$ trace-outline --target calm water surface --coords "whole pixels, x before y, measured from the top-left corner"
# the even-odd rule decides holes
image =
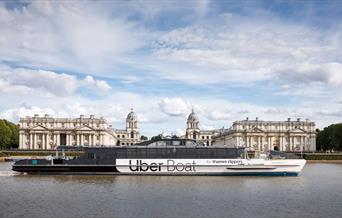
[[[302,174],[298,177],[212,177],[202,176],[198,177],[184,176],[40,176],[18,175],[10,171],[11,163],[0,163],[0,217],[273,217],[342,217],[342,164],[307,164]]]

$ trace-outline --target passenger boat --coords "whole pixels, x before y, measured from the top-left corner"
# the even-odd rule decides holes
[[[242,147],[214,146],[206,146],[197,144],[195,141],[182,139],[163,139],[148,141],[132,146],[108,147],[85,147],[81,149],[85,152],[82,156],[72,158],[66,157],[64,153],[60,154],[65,148],[61,147],[56,152],[56,156],[43,159],[26,159],[15,162],[12,169],[19,172],[31,174],[100,174],[159,175],[211,175],[234,176],[252,176],[256,175],[269,176],[297,176],[303,168],[306,162],[305,160],[291,157],[285,153],[276,153],[272,152],[264,158],[249,158],[246,150]]]

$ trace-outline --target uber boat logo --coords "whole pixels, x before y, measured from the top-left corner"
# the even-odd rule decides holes
[[[134,160],[136,161],[129,160],[129,167],[130,171],[135,172],[145,172],[149,171],[156,172],[160,172],[165,168],[167,172],[192,172],[196,171],[195,164],[196,166],[195,160],[191,163],[187,162],[188,163],[177,162],[177,163],[173,160],[167,160],[166,162],[166,166],[165,164],[161,162],[157,163],[154,162],[150,163],[144,162],[141,160]]]

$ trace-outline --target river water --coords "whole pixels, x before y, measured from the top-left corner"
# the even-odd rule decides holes
[[[342,164],[307,164],[299,177],[240,177],[198,176],[66,176],[18,175],[11,171],[11,163],[0,163],[0,217],[273,217],[342,217]]]

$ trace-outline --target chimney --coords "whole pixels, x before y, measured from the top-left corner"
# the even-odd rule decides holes
[[[80,115],[80,118],[83,119],[84,117],[84,115]]]
[[[250,118],[246,117],[246,121],[250,120],[248,119]]]
[[[46,117],[44,118],[49,118],[49,115],[47,114],[43,115]]]
[[[288,118],[288,122],[292,121],[291,120],[291,118]]]
[[[90,119],[94,119],[94,115],[90,115]]]
[[[38,118],[40,116],[38,114],[34,114],[34,118]]]
[[[256,121],[258,121],[258,117],[256,117]]]
[[[300,118],[297,118],[297,122],[300,122]]]

